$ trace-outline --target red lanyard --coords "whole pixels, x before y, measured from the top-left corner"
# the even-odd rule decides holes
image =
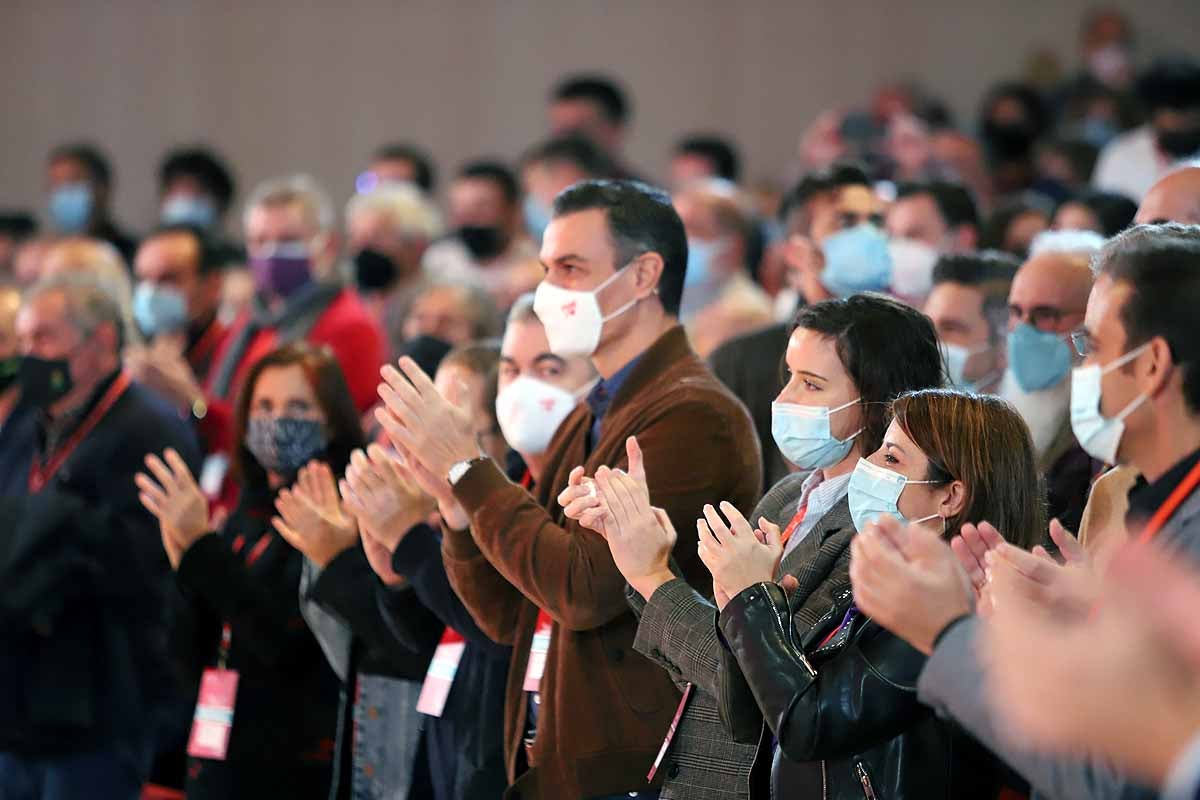
[[[781,543],[785,545],[799,526],[803,521],[806,515],[808,503],[803,504],[805,505],[800,506],[782,534]]]
[[[195,363],[209,355],[215,348],[221,338],[222,328],[218,320],[214,319],[187,353],[187,361]],[[197,376],[198,379],[204,376]]]
[[[1172,492],[1150,519],[1138,537],[1138,543],[1146,543],[1155,537],[1170,518],[1184,501],[1200,483],[1200,462],[1198,462]]]
[[[67,441],[52,454],[48,461],[43,464],[41,458],[35,453],[33,457],[28,482],[28,490],[32,493],[40,492],[53,477],[72,453],[111,409],[130,385],[130,378],[123,371],[113,383]]]

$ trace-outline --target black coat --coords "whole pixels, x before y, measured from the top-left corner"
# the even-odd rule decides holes
[[[503,718],[506,686],[511,648],[494,642],[483,633],[451,587],[443,564],[440,536],[427,525],[416,525],[404,538],[393,554],[393,570],[405,576],[423,605],[433,611],[445,625],[457,631],[465,641],[464,649],[441,717],[426,719],[431,778],[437,800],[471,800],[475,798],[499,798],[507,785],[503,753]],[[403,595],[380,585],[377,597],[398,640],[417,644],[421,631],[405,608]]]
[[[303,557],[270,527],[273,497],[244,490],[241,502],[220,532],[204,535],[184,553],[176,573],[179,610],[172,633],[180,662],[192,682],[197,682],[203,669],[217,665],[223,621],[230,623],[231,639],[227,667],[238,672],[239,680],[233,724],[226,761],[189,758],[187,788],[189,800],[277,797],[325,799],[330,788],[336,739],[340,683],[299,611],[299,584]]]
[[[917,701],[916,681],[927,658],[903,641],[853,610],[849,585],[837,592],[831,609],[807,632],[796,631],[785,592],[776,584],[760,582],[731,599],[718,618],[723,643],[720,705],[722,719],[738,741],[760,741],[760,752],[752,777],[752,797],[767,797],[764,756],[769,753],[767,729],[774,734],[779,750],[770,774],[775,796],[839,798],[917,798],[924,800],[996,797],[1001,784],[1000,767],[972,740]]]
[[[143,768],[162,719],[159,712],[179,699],[169,665],[165,603],[170,585],[169,570],[156,520],[141,506],[133,480],[147,454],[173,447],[194,467],[200,455],[191,429],[157,397],[135,384],[130,386],[78,445],[41,491],[30,493],[28,481],[33,455],[41,455],[41,412],[21,407],[0,427],[0,520],[0,637],[0,749],[40,755],[107,747],[125,751]],[[88,405],[92,407],[117,377],[115,373],[101,385]]]

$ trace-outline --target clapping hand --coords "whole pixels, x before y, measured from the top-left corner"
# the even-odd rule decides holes
[[[559,494],[557,501],[567,518],[576,521],[583,527],[604,535],[607,510],[599,493],[599,488],[595,479],[587,477],[583,466],[576,466],[569,474],[567,487]],[[642,451],[635,437],[628,437],[626,444],[628,469],[626,473],[633,481],[641,485],[643,491],[649,495]]]
[[[720,609],[730,599],[756,583],[773,581],[783,554],[783,547],[780,529],[764,517],[759,519],[759,527],[755,530],[740,512],[729,502],[721,502],[719,511],[724,514],[728,524],[711,504],[703,508],[704,517],[697,520],[698,554],[713,576],[715,601]]]
[[[290,489],[286,488],[279,492],[275,505],[280,515],[271,519],[274,527],[284,539],[318,566],[324,568],[341,552],[356,545],[358,541],[357,527],[354,518],[344,513],[331,469],[322,462],[312,461],[300,470],[296,481]]]
[[[433,510],[434,502],[417,484],[396,455],[390,453],[378,444],[371,444],[365,453],[361,450],[355,451],[340,487],[348,511],[356,517],[364,533],[391,553],[412,527],[428,518]]]
[[[167,448],[162,459],[152,453],[146,456],[145,463],[153,478],[144,473],[136,473],[134,480],[139,492],[139,500],[146,509],[158,519],[163,543],[172,568],[177,569],[183,554],[194,542],[211,530],[207,500],[181,456],[173,449]]]
[[[642,455],[635,437],[629,437],[626,444],[631,473],[602,466],[595,475],[597,508],[605,521],[599,532],[605,537],[617,567],[632,587],[648,600],[658,587],[674,578],[668,564],[677,536],[668,516],[663,510],[651,506],[642,467]]]
[[[891,516],[882,516],[867,526],[852,539],[850,572],[855,602],[861,611],[923,653],[930,654],[937,636],[955,619],[971,612],[974,593],[971,582],[955,554],[937,531],[914,524],[903,526]]]
[[[1099,598],[1100,581],[1090,556],[1056,519],[1050,523],[1050,536],[1058,546],[1065,563],[1060,564],[1040,545],[1028,553],[1010,544],[1004,543],[990,550],[985,557],[988,595],[992,607],[1017,595],[1038,604],[1061,616],[1075,616],[1087,614]]]
[[[388,436],[408,462],[421,465],[424,469],[444,482],[451,467],[455,464],[481,455],[469,414],[460,396],[444,398],[438,391],[433,382],[412,359],[406,356],[399,360],[400,371],[387,364],[380,370],[384,381],[377,390],[385,406],[376,410],[376,417]]]

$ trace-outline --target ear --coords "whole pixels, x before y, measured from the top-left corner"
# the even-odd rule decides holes
[[[649,252],[641,254],[633,263],[632,268],[636,277],[636,294],[638,299],[643,299],[651,295],[657,290],[665,265],[662,256],[656,252]]]
[[[961,252],[966,252],[976,250],[978,243],[978,233],[977,229],[970,225],[959,225],[953,232],[953,239],[956,249]]]
[[[948,493],[940,505],[937,513],[945,519],[949,519],[960,513],[964,508],[967,500],[965,486],[961,480],[956,480],[947,485]]]
[[[1148,351],[1151,356],[1146,366],[1142,366],[1138,371],[1143,375],[1146,382],[1144,391],[1149,397],[1153,398],[1165,389],[1172,376],[1174,364],[1169,345],[1163,337],[1159,336],[1150,340]]]

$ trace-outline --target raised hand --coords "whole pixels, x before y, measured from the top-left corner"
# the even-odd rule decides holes
[[[734,597],[753,584],[773,581],[783,552],[781,533],[778,527],[764,518],[760,518],[758,530],[754,529],[731,503],[721,502],[719,511],[724,514],[728,524],[711,504],[703,508],[704,517],[697,520],[698,554],[713,576],[714,582],[722,589],[716,596],[719,608],[724,608],[720,600]]]
[[[348,511],[358,519],[360,525],[372,539],[387,548],[389,555],[413,526],[427,519],[434,509],[434,501],[421,489],[398,457],[390,453],[378,444],[371,444],[366,453],[357,449],[351,456],[351,461],[341,485],[342,494]]]
[[[648,599],[658,587],[674,578],[669,566],[670,555],[678,537],[665,511],[651,507],[642,472],[640,480],[633,475],[601,466],[596,475],[597,492],[605,514],[603,532],[618,569],[634,589]],[[636,448],[636,443],[631,437],[629,446]]]
[[[296,481],[290,489],[285,488],[279,492],[275,504],[280,516],[274,517],[271,522],[282,537],[322,569],[341,552],[356,545],[358,540],[357,526],[354,519],[343,511],[330,468],[322,462],[312,461],[300,470]]]
[[[380,370],[384,382],[377,388],[385,407],[376,410],[376,416],[389,438],[399,450],[444,482],[453,464],[479,456],[480,451],[472,426],[469,412],[458,396],[444,398],[438,391],[433,382],[410,357],[402,357],[399,362],[400,371],[387,364]]]
[[[971,581],[978,596],[983,592],[987,583],[985,558],[988,552],[1004,543],[1004,538],[990,523],[982,522],[977,526],[967,522],[961,526],[960,533],[951,542],[951,547]]]
[[[852,540],[850,574],[856,603],[860,610],[925,654],[931,654],[936,637],[955,619],[971,612],[973,595],[972,585],[954,552],[942,539],[940,532],[917,525],[903,526],[891,516],[883,516],[866,526]]]
[[[210,530],[207,501],[183,459],[174,449],[167,448],[162,459],[152,453],[146,456],[145,463],[153,478],[144,473],[136,473],[134,480],[139,492],[139,500],[146,509],[158,519],[163,543],[172,567],[177,568],[184,552],[197,540]]]
[[[985,559],[992,607],[997,607],[1016,596],[1045,607],[1054,613],[1064,616],[1086,615],[1100,597],[1100,580],[1082,549],[1076,549],[1067,557],[1076,559],[1061,565],[1040,546],[1028,552],[1006,543],[989,552]],[[1060,536],[1065,533],[1058,525]]]
[[[362,546],[367,559],[372,569],[384,584],[393,587],[401,585],[406,579],[392,569],[392,551],[385,545],[373,537],[368,530],[360,528]]]
[[[607,512],[602,502],[594,479],[586,477],[584,468],[580,466],[571,470],[568,479],[568,485],[559,495],[557,500],[566,517],[577,521],[581,526],[606,536],[605,521]],[[626,474],[635,482],[639,484],[648,497],[648,488],[642,452],[635,436],[631,436],[626,441],[627,460],[628,468]]]

